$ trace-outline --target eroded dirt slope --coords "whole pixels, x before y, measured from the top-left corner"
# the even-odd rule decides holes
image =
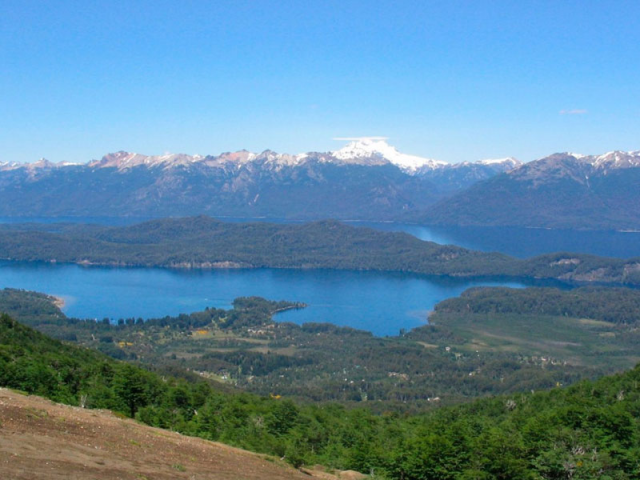
[[[57,404],[39,397],[22,395],[6,389],[0,389],[0,476],[3,480],[16,479],[32,480],[93,479],[169,480],[178,479],[200,480],[277,479],[309,479],[310,475],[286,466],[281,462],[224,445],[138,424],[134,421],[120,418],[107,411],[89,410]],[[337,478],[318,471],[317,476],[323,478]]]

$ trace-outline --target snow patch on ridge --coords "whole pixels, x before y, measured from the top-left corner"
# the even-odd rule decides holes
[[[596,167],[611,168],[627,168],[640,166],[640,151],[633,151],[627,152],[617,151],[613,151],[594,157],[591,163]]]
[[[167,153],[163,155],[151,156],[130,152],[120,151],[119,152],[107,154],[100,160],[89,163],[89,167],[106,168],[115,168],[123,170],[143,165],[149,167],[161,166],[165,168],[181,165],[188,165],[193,163],[202,161],[205,157],[198,155],[175,154]]]
[[[508,165],[517,166],[523,163],[512,157],[505,157],[507,158],[491,159],[486,159],[475,162],[480,165]]]
[[[344,165],[393,165],[410,175],[426,175],[435,171],[482,166],[487,167],[495,171],[512,171],[525,164],[512,157],[479,160],[475,162],[449,163],[422,157],[400,153],[396,148],[388,144],[385,137],[336,138],[350,142],[337,151],[323,153],[319,152],[302,153],[295,155],[281,154],[268,150],[258,154],[244,150],[222,153],[217,156],[190,155],[166,153],[162,155],[150,156],[132,152],[121,151],[108,154],[98,160],[93,160],[87,164],[67,162],[52,163],[45,159],[32,163],[23,164],[6,162],[0,162],[0,171],[24,169],[30,172],[76,166],[87,166],[91,168],[114,168],[120,171],[125,171],[138,166],[167,169],[179,167],[188,168],[193,165],[234,169],[255,164],[275,170],[300,166],[310,162],[333,163]],[[587,156],[569,152],[555,155],[565,158],[572,157],[581,163],[587,164],[605,173],[610,170],[640,167],[640,150],[627,152],[613,151],[600,155]]]

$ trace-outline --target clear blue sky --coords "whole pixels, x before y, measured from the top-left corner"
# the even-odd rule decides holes
[[[325,151],[341,147],[334,137],[374,135],[388,136],[401,151],[452,162],[513,155],[526,161],[559,151],[598,153],[616,149],[640,150],[640,1],[459,1],[245,0],[61,1],[1,0],[0,5],[0,161],[34,161],[43,156],[53,161],[87,161],[111,151],[126,150],[149,154],[169,152],[212,154],[245,148],[256,152],[269,148],[280,152]]]

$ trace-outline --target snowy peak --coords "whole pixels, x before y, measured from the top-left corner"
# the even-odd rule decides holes
[[[44,158],[40,158],[39,160],[31,164],[29,164],[29,167],[36,169],[53,168],[57,165]]]
[[[255,157],[255,160],[261,162],[272,165],[279,166],[287,165],[288,166],[294,166],[299,164],[303,160],[308,156],[305,154],[297,155],[283,154],[279,154],[271,150],[266,150],[260,154]]]
[[[567,152],[559,153],[525,164],[512,157],[480,160],[474,162],[450,163],[402,153],[388,143],[384,137],[341,138],[350,142],[339,150],[328,152],[311,152],[294,155],[277,153],[271,150],[255,153],[245,150],[222,153],[216,156],[209,156],[165,153],[164,155],[147,155],[123,151],[107,154],[99,160],[94,160],[85,165],[67,162],[53,163],[45,159],[41,159],[33,163],[24,164],[0,162],[0,171],[23,169],[30,172],[53,170],[74,165],[92,168],[114,168],[120,171],[126,171],[135,167],[160,168],[166,170],[178,167],[185,168],[198,165],[203,167],[220,168],[234,170],[246,167],[265,168],[278,171],[284,168],[291,168],[316,162],[328,164],[373,166],[378,165],[394,165],[407,174],[414,176],[438,174],[445,172],[467,170],[473,171],[488,170],[495,173],[510,172],[515,173],[525,167],[526,172],[539,171],[564,165],[568,168],[588,168],[605,173],[610,170],[640,167],[640,151],[614,151],[599,155],[585,155]]]
[[[612,151],[599,156],[589,157],[590,163],[595,167],[603,170],[625,168],[631,168],[640,166],[640,151],[623,152],[621,151]]]
[[[509,168],[516,168],[524,163],[512,157],[506,157],[508,158],[492,159],[486,159],[475,162],[480,165],[491,166],[499,166]]]
[[[628,152],[620,151],[613,151],[598,155],[586,155],[570,152],[560,153],[554,154],[537,161],[538,162],[568,160],[576,160],[581,163],[590,165],[600,170],[631,168],[640,166],[640,151],[632,151]]]
[[[255,153],[245,150],[241,150],[236,152],[225,152],[216,157],[210,157],[210,160],[207,160],[207,164],[212,165],[219,165],[223,164],[230,163],[241,165],[246,164],[252,162],[256,159],[257,155]]]
[[[141,154],[119,151],[119,152],[107,154],[100,160],[89,163],[89,167],[102,168],[116,168],[119,170],[124,170],[142,165],[150,167],[160,166],[167,167],[182,165],[187,165],[196,162],[202,161],[205,157],[198,155],[193,156],[182,154],[167,154],[156,156],[149,156]]]
[[[101,159],[89,163],[89,167],[96,168],[115,168],[119,170],[125,170],[139,166],[154,167],[160,167],[164,169],[199,164],[210,167],[221,167],[225,166],[238,167],[254,163],[279,166],[284,165],[297,165],[305,158],[307,154],[299,155],[278,154],[270,150],[266,150],[259,154],[243,150],[235,152],[225,152],[217,156],[210,156],[178,154],[170,154],[151,156],[123,151],[107,154]]]
[[[640,167],[640,151],[632,151],[628,152],[618,151],[613,151],[600,155],[585,155],[569,152],[561,153],[557,153],[533,162],[527,165],[544,164],[548,164],[564,162],[576,162],[583,165],[587,165],[597,170],[603,171],[628,168]]]
[[[54,163],[44,158],[42,158],[35,162],[23,164],[15,162],[0,162],[0,171],[18,170],[22,169],[31,173],[43,170],[50,170],[70,166],[78,165],[77,163],[65,162]]]
[[[345,138],[340,140],[350,140],[349,144],[337,151],[331,152],[333,157],[344,162],[372,164],[376,164],[391,163],[408,172],[414,172],[424,167],[436,168],[442,165],[446,165],[445,162],[400,153],[397,149],[386,142],[386,138],[382,137],[359,137],[355,138]]]
[[[635,168],[640,168],[640,151],[628,152],[614,151],[599,155],[584,155],[568,152],[554,154],[525,164],[509,172],[512,178],[527,181],[531,181],[536,185],[554,182],[560,179],[570,179],[578,183],[589,185],[591,179],[597,176],[605,176],[614,171]]]
[[[167,170],[177,167],[187,168],[193,165],[234,170],[245,167],[262,167],[277,171],[289,167],[295,167],[314,162],[344,165],[361,165],[365,166],[384,165],[393,165],[410,175],[426,175],[437,170],[464,167],[471,165],[484,165],[496,171],[506,171],[521,165],[518,161],[512,158],[480,161],[475,163],[453,164],[427,158],[401,153],[394,147],[388,144],[385,137],[339,138],[350,142],[342,148],[331,152],[311,152],[294,155],[277,153],[271,150],[266,150],[261,153],[255,153],[245,150],[222,153],[216,156],[209,156],[165,153],[164,155],[146,155],[138,153],[123,151],[107,154],[99,160],[94,160],[85,165],[90,168],[113,168],[119,171],[126,171],[136,167],[159,168]],[[29,170],[38,170],[56,168],[79,164],[63,163],[54,164],[43,159],[35,163],[19,165],[15,164],[0,164],[0,170],[5,171],[14,168],[25,168]]]
[[[301,163],[307,156],[306,154],[297,155],[279,154],[271,150],[266,150],[258,154],[244,150],[236,152],[227,152],[215,157],[207,157],[206,165],[211,166],[225,166],[238,167],[250,164],[259,164],[268,166],[272,168],[277,168],[285,166],[295,166]]]

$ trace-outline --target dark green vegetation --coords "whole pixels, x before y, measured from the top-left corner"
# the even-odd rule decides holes
[[[626,368],[640,361],[640,291],[630,289],[585,287],[568,291],[563,291],[549,288],[515,290],[506,288],[474,289],[467,290],[460,297],[446,300],[438,304],[429,320],[436,326],[442,326],[455,332],[459,338],[451,341],[451,346],[467,354],[474,352],[507,352],[547,364],[585,366],[597,368]]]
[[[189,218],[156,220],[126,227],[104,227],[92,225],[0,225],[0,259],[25,261],[52,261],[83,264],[188,268],[244,267],[249,268],[321,268],[412,272],[431,275],[538,278],[582,282],[598,282],[640,285],[640,259],[621,260],[580,254],[558,253],[521,260],[497,253],[477,252],[454,246],[422,241],[405,233],[383,232],[361,227],[351,227],[331,220],[300,225],[256,223],[250,224],[224,223],[203,216]]]
[[[549,288],[523,289],[496,288],[475,288],[465,291],[460,297],[448,299],[441,302],[435,308],[438,319],[447,314],[520,315],[525,314],[543,316],[569,317],[603,321],[618,325],[635,325],[640,323],[640,291],[631,289],[586,287],[570,290],[561,290]]]
[[[338,405],[304,406],[287,400],[221,392],[212,384],[201,381],[189,382],[155,374],[132,365],[116,361],[91,350],[63,344],[16,322],[3,313],[0,317],[0,385],[46,396],[55,400],[99,408],[110,408],[149,424],[221,441],[256,451],[282,456],[294,465],[322,463],[329,466],[375,473],[376,477],[402,479],[587,479],[594,478],[631,479],[640,477],[640,367],[623,374],[536,394],[512,394],[409,417],[394,414],[376,415],[365,409],[350,410]]]
[[[429,224],[541,227],[545,228],[618,230],[640,228],[640,168],[609,168],[604,164],[596,165],[568,154],[558,154],[526,164],[519,168],[478,183],[465,190],[429,208],[422,215],[415,212],[409,214],[414,221]]]
[[[257,298],[236,299],[233,310],[209,309],[191,314],[149,320],[121,319],[112,324],[108,320],[95,322],[66,318],[45,295],[9,289],[0,292],[0,308],[22,321],[55,338],[77,342],[119,359],[136,360],[143,364],[174,371],[187,368],[203,377],[264,395],[275,394],[306,401],[337,401],[368,406],[375,411],[412,411],[465,401],[479,396],[544,389],[629,368],[638,362],[640,291],[630,289],[584,288],[568,291],[540,288],[521,290],[489,288],[469,290],[462,297],[439,303],[430,324],[397,337],[378,338],[368,332],[322,324],[299,325],[273,322],[272,313],[285,308],[297,308],[301,305],[271,302]]]

